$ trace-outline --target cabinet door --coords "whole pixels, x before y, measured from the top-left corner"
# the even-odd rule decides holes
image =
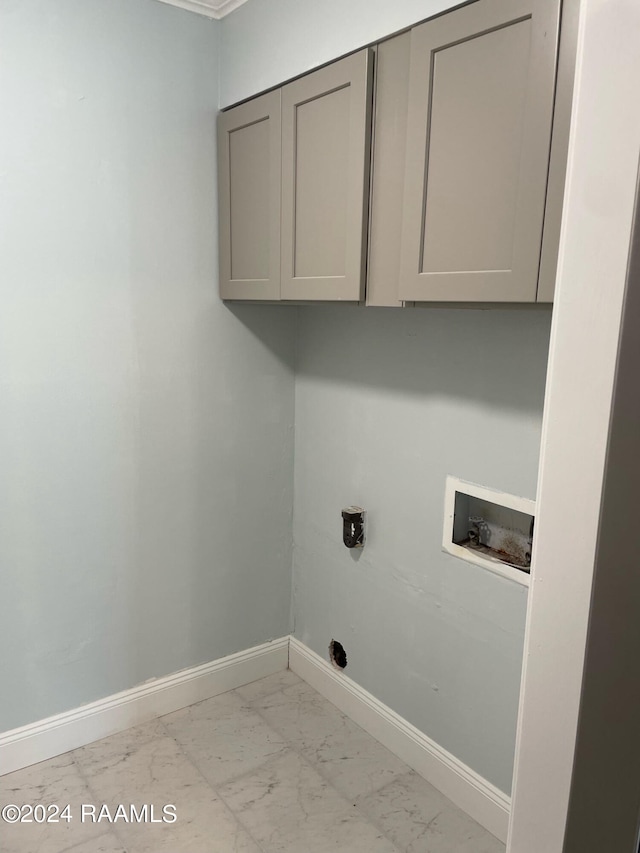
[[[220,294],[223,299],[275,300],[280,299],[281,114],[279,90],[250,101],[220,115],[218,121],[219,227]]]
[[[411,33],[406,32],[377,45],[376,55],[371,177],[371,197],[369,217],[369,244],[366,303],[373,306],[403,307],[398,295],[401,252],[401,238],[404,196],[405,152],[406,147]]]
[[[550,144],[560,0],[480,0],[413,29],[412,34],[400,297],[407,300],[535,302]]]
[[[281,254],[282,268],[281,297],[290,300],[341,300],[358,301],[363,297],[366,243],[372,71],[371,51],[366,49],[289,84],[282,89],[282,221]]]

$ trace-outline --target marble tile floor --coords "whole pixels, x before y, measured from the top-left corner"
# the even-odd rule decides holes
[[[0,804],[69,805],[70,822],[0,824],[0,853],[267,853],[501,853],[505,846],[291,672],[285,671],[66,754],[0,778]],[[146,818],[138,823],[130,808],[132,803],[143,818],[142,805],[147,805]]]

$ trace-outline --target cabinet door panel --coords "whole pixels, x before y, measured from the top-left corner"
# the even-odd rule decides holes
[[[400,297],[407,300],[480,301],[535,301],[542,231],[552,116],[558,23],[558,0],[483,0],[416,27],[412,32],[407,153],[406,161]]]
[[[348,200],[348,186],[349,88],[341,88],[308,102],[299,104],[296,110],[296,174],[294,226],[295,240],[293,248],[295,277],[343,277],[346,272],[346,216]]]
[[[366,240],[372,66],[368,48],[292,83],[282,88],[282,181],[283,195],[281,248],[282,268],[281,294],[283,299],[300,300],[360,300],[363,294]]]
[[[251,101],[220,115],[218,123],[220,270],[220,292],[223,299],[280,299],[280,227],[281,133],[280,92],[276,91]]]

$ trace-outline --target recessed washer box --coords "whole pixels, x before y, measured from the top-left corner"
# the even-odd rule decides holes
[[[446,481],[443,541],[443,550],[452,555],[528,586],[529,585],[535,512],[535,501],[491,489],[448,476]]]

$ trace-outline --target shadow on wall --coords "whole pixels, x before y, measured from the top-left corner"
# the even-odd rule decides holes
[[[129,611],[128,644],[136,667],[131,682],[213,660],[289,632],[291,572],[291,514],[293,475],[293,376],[294,344],[291,309],[278,312],[268,306],[250,305],[230,309],[219,300],[214,284],[198,284],[191,298],[199,307],[186,313],[178,303],[155,318],[163,348],[145,360],[157,374],[146,378],[138,416],[140,435],[136,460],[135,553],[132,570],[125,579]],[[165,327],[177,328],[175,346],[170,348]]]
[[[223,306],[231,314],[277,359],[288,369],[295,369],[295,351],[291,344],[295,338],[295,327],[299,321],[299,307],[277,303],[253,304],[238,302],[224,302]]]
[[[469,399],[494,408],[540,413],[543,405],[551,318],[551,307],[533,307],[479,309],[442,307],[391,309],[340,305],[336,306],[306,306],[300,309],[298,325],[298,349],[296,369],[298,377],[356,386],[368,386],[397,393]]]

